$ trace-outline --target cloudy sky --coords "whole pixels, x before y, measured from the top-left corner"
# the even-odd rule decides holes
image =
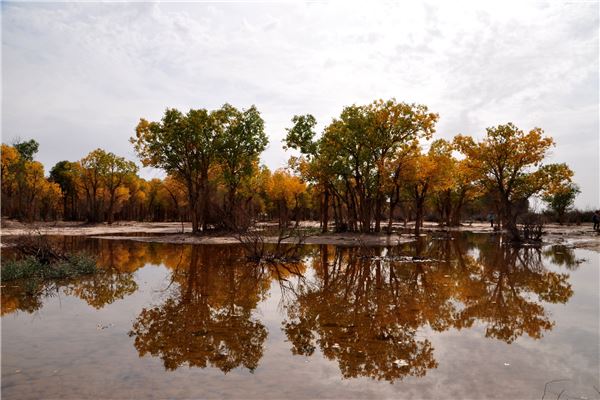
[[[217,1],[166,3],[2,3],[2,141],[10,143],[17,137],[40,141],[39,159],[48,169],[61,159],[78,160],[98,146],[132,159],[136,158],[128,141],[140,117],[158,120],[166,107],[214,109],[227,102],[244,109],[255,103],[263,115],[271,142],[262,159],[271,169],[285,165],[288,156],[280,145],[293,114],[313,113],[323,128],[345,105],[367,103],[379,98],[422,103],[441,115],[436,136],[450,138],[458,133],[481,137],[487,127],[511,121],[524,130],[539,126],[557,140],[550,161],[569,163],[582,190],[576,205],[584,208],[600,206],[599,123],[599,1],[507,2],[385,2]],[[144,177],[161,176],[158,171],[144,170]]]

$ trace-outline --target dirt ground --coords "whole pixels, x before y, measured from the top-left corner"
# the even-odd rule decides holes
[[[31,224],[24,224],[17,221],[2,219],[0,232],[0,236],[19,235],[35,232],[50,235],[73,235],[100,236],[109,239],[127,239],[148,242],[204,244],[217,244],[238,243],[236,236],[219,234],[197,235],[190,235],[191,229],[191,223],[184,223],[182,232],[182,224],[175,222],[162,222],[158,223],[127,221],[116,222],[112,225],[104,224],[86,224],[79,222],[43,222]],[[404,232],[402,224],[395,224],[393,228],[405,233],[383,234],[365,234],[349,233],[337,234],[333,233],[323,234],[316,233],[305,238],[304,243],[309,244],[372,245],[392,245],[414,240],[414,235],[408,232],[414,226],[409,223]],[[600,252],[600,233],[593,231],[591,224],[569,225],[548,224],[544,226],[545,234],[542,241],[547,244],[561,244],[576,248],[582,248]],[[480,223],[476,222],[455,228],[440,227],[437,223],[425,222],[423,232],[469,231],[476,233],[494,233],[493,229],[486,223]],[[307,221],[300,225],[305,228],[313,228],[316,232],[319,227],[319,223],[314,221]],[[266,236],[265,242],[276,242],[278,237]],[[273,227],[277,224],[263,223],[259,227]],[[288,239],[288,243],[294,240]]]

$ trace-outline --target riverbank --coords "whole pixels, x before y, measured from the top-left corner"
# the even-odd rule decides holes
[[[40,222],[32,224],[26,224],[16,221],[3,219],[0,231],[1,236],[23,235],[34,232],[47,235],[92,236],[101,236],[106,239],[133,240],[144,242],[199,244],[225,244],[240,243],[234,235],[220,233],[212,233],[204,235],[191,235],[191,223],[122,221],[111,224],[87,224],[79,222],[60,221],[54,222]],[[410,232],[414,224],[394,224],[393,229],[399,232],[389,235],[385,234],[331,233],[324,234],[318,233],[319,223],[314,221],[301,222],[301,227],[310,230],[311,234],[303,239],[303,244],[362,245],[368,246],[379,245],[393,245],[413,241],[415,236]],[[545,244],[560,244],[575,248],[581,248],[600,252],[600,234],[593,231],[591,225],[569,225],[547,224],[544,228],[545,233],[543,240]],[[436,222],[425,222],[422,233],[439,233],[455,231],[496,234],[488,224],[476,222],[458,227],[440,227]],[[258,228],[268,230],[276,227],[276,223],[259,223]],[[267,234],[264,238],[265,242],[277,242],[278,238]],[[297,241],[294,237],[283,241],[289,243]]]

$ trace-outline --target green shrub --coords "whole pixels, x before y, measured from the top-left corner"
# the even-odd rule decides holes
[[[43,267],[41,263],[33,257],[27,257],[20,260],[12,260],[5,263],[0,270],[0,279],[3,281],[7,281],[34,277]]]
[[[61,279],[96,273],[98,270],[94,258],[87,255],[79,254],[67,256],[67,259],[48,264],[43,263],[31,256],[18,260],[11,260],[5,263],[0,270],[0,280],[5,281],[20,279],[32,279],[36,280],[55,279]]]

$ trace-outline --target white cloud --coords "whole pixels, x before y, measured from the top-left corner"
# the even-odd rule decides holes
[[[146,4],[58,3],[40,4],[2,3],[3,62],[3,139],[35,137],[41,144],[39,158],[48,168],[61,159],[78,159],[97,146],[134,158],[128,139],[140,117],[159,119],[165,108],[215,108],[226,102],[243,108],[255,103],[263,114],[271,142],[262,159],[271,167],[283,166],[287,158],[279,143],[293,114],[313,113],[323,127],[347,105],[391,97],[403,101],[424,103],[441,115],[437,133],[447,138],[459,132],[481,136],[486,127],[511,121],[526,130],[539,125],[558,140],[552,160],[572,164],[583,190],[577,205],[595,207],[599,205],[598,78],[598,2],[551,3],[461,2],[430,3],[384,2],[367,3],[228,2],[224,3],[160,3]]]

